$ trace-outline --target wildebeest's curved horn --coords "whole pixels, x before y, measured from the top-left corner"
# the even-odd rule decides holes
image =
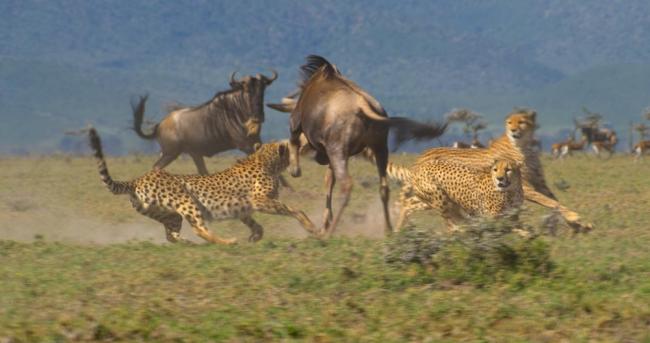
[[[230,76],[230,83],[235,83],[239,81],[237,80],[236,80],[235,76],[237,72],[238,71],[233,71]]]
[[[271,78],[269,78],[265,76],[266,79],[270,82],[272,82],[276,80],[278,76],[278,74],[276,70],[272,69],[271,70],[271,71],[273,75]]]

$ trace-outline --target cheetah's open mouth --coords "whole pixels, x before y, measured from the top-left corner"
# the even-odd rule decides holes
[[[522,135],[518,132],[515,132],[511,133],[511,136],[516,139],[519,139],[521,136]]]
[[[497,185],[500,189],[504,189],[508,187],[510,184],[510,182],[508,181],[499,181]]]

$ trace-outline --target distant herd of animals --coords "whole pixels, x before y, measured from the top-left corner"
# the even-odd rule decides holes
[[[230,89],[218,93],[210,100],[197,106],[174,108],[148,132],[142,128],[147,96],[133,104],[134,130],[141,138],[158,140],[162,152],[152,170],[130,181],[116,181],[110,176],[104,159],[100,137],[94,127],[87,130],[102,181],[113,194],[128,194],[134,210],[164,225],[167,240],[171,242],[185,241],[180,234],[182,221],[186,221],[197,235],[211,243],[232,244],[236,239],[214,235],[205,225],[210,220],[238,219],[250,229],[249,241],[257,241],[263,237],[264,229],[251,215],[255,212],[291,216],[310,234],[319,237],[328,237],[334,233],[348,204],[354,181],[347,170],[350,156],[360,155],[376,167],[379,178],[379,191],[387,234],[398,231],[407,223],[410,215],[416,211],[433,210],[442,216],[449,229],[455,229],[472,218],[510,216],[526,199],[557,212],[575,233],[593,230],[593,224],[583,221],[579,214],[560,204],[546,183],[541,163],[539,142],[534,136],[537,126],[537,113],[530,109],[517,108],[506,116],[504,133],[485,146],[476,141],[466,146],[429,148],[422,153],[412,165],[399,165],[389,162],[388,136],[392,132],[396,145],[412,140],[430,140],[441,136],[449,126],[447,122],[423,123],[403,117],[389,117],[380,103],[357,84],[343,75],[336,66],[320,56],[310,55],[302,66],[298,89],[270,107],[289,114],[288,139],[267,143],[260,140],[261,125],[264,121],[264,90],[279,76],[274,70],[271,77],[260,74],[238,78],[234,72],[230,77]],[[327,191],[322,226],[318,227],[302,210],[288,206],[279,200],[279,185],[288,185],[280,174],[287,169],[293,177],[301,176],[300,157],[308,154],[326,168],[325,182]],[[553,155],[561,158],[590,144],[597,153],[604,151],[612,152],[617,140],[615,131],[585,126],[581,128],[582,138],[578,143],[572,139],[553,145]],[[229,149],[239,149],[248,155],[225,170],[210,175],[203,158]],[[164,168],[183,153],[191,155],[199,175],[180,175],[167,173]],[[389,204],[389,178],[399,181],[402,186],[399,199],[400,213],[395,227],[391,222]],[[643,141],[634,148],[639,157],[650,148],[650,141]],[[332,199],[336,183],[340,185],[339,199]]]

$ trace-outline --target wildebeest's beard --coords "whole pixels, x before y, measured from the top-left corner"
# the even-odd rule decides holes
[[[261,74],[257,74],[255,77],[247,76],[239,80],[237,80],[234,73],[231,74],[230,82],[233,92],[234,90],[232,101],[235,104],[239,107],[239,110],[249,117],[246,119],[251,119],[257,123],[263,123],[265,119],[264,108],[264,96],[265,88],[271,84],[277,77],[277,72],[273,70],[271,78]]]

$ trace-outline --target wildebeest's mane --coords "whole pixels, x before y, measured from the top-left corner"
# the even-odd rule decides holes
[[[312,76],[321,69],[325,76],[340,75],[340,73],[337,68],[322,56],[314,55],[310,55],[306,57],[306,63],[300,67],[301,79],[300,86],[304,85]]]
[[[240,87],[233,87],[233,88],[226,90],[222,91],[218,91],[212,98],[201,104],[193,106],[178,106],[178,109],[186,107],[192,110],[196,110],[209,105],[219,98],[242,90],[242,88]]]
[[[229,137],[232,139],[244,139],[246,136],[246,130],[243,124],[250,118],[255,118],[260,121],[264,121],[263,114],[252,113],[252,109],[245,93],[242,88],[237,86],[230,89],[218,92],[209,100],[199,105],[193,106],[177,106],[176,109],[186,109],[189,111],[201,111],[206,114],[206,118],[207,122],[204,128],[209,131],[216,137]]]

